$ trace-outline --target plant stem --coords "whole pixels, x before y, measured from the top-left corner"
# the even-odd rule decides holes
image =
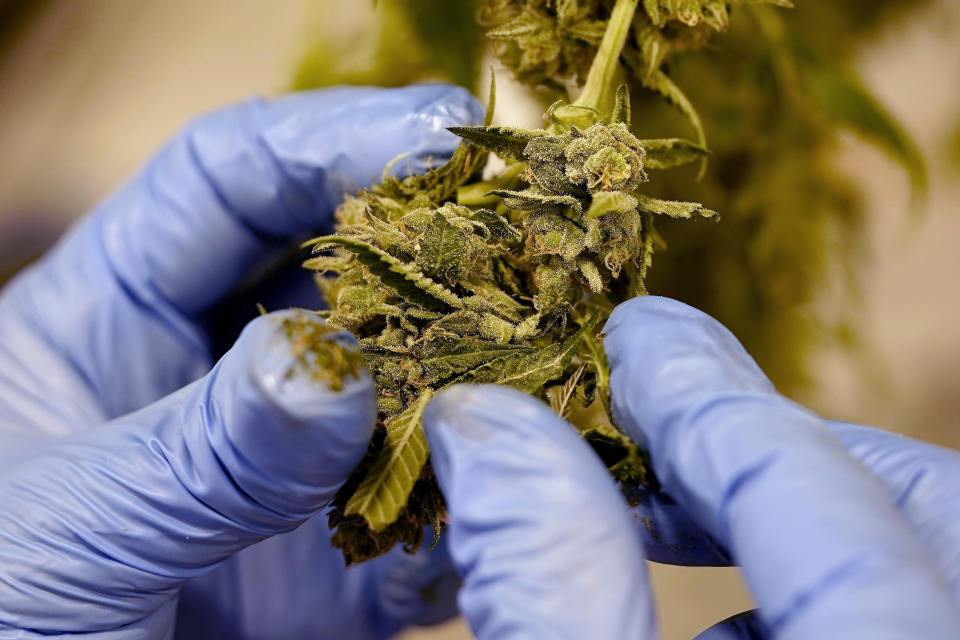
[[[502,174],[490,180],[464,185],[457,189],[457,203],[461,205],[474,206],[496,207],[500,200],[499,196],[486,196],[489,192],[498,189],[516,189],[520,184],[520,176],[526,168],[525,163],[518,162],[508,166]]]
[[[610,100],[616,87],[614,86],[620,67],[620,56],[632,27],[633,19],[639,0],[617,0],[608,23],[605,33],[590,69],[582,92],[572,106],[583,107],[599,110]]]

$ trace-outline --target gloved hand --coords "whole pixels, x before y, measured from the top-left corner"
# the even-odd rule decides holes
[[[290,313],[271,314],[250,324],[234,347],[212,368],[206,313],[260,257],[311,231],[330,227],[331,213],[345,192],[372,183],[395,155],[412,152],[398,167],[418,171],[450,154],[457,142],[445,127],[479,121],[482,110],[465,91],[445,86],[420,86],[397,90],[339,89],[250,102],[200,118],[159,153],[142,172],[74,227],[55,249],[9,284],[0,298],[0,639],[96,632],[103,638],[154,638],[177,637],[282,638],[383,638],[409,622],[430,622],[453,615],[452,590],[443,589],[443,579],[456,580],[442,554],[392,554],[346,573],[338,550],[331,549],[324,517],[313,518],[365,453],[375,418],[374,389],[367,374],[346,378],[340,392],[290,366],[295,362],[282,322]],[[424,586],[439,594],[431,603],[419,596]],[[335,332],[325,339],[346,344],[351,338]]]
[[[543,404],[519,392],[499,387],[459,387],[438,395],[424,413],[435,473],[448,500],[450,553],[465,578],[459,605],[480,640],[515,638],[656,638],[657,630],[652,599],[644,568],[644,548],[656,560],[686,564],[719,564],[728,556],[740,565],[759,608],[755,615],[739,616],[700,634],[700,640],[745,638],[879,640],[960,638],[960,454],[870,428],[828,422],[779,395],[733,336],[713,319],[674,300],[645,296],[617,307],[605,328],[604,344],[611,364],[612,404],[618,425],[649,450],[665,496],[657,494],[632,514],[599,460],[573,430]]]

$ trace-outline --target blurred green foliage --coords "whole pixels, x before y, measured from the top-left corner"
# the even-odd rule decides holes
[[[851,64],[856,53],[883,26],[906,18],[926,0],[833,0],[829,2],[803,0],[791,11],[760,6],[737,8],[727,31],[713,37],[704,48],[681,51],[664,61],[664,69],[698,112],[712,155],[702,180],[691,189],[691,168],[663,173],[659,197],[704,202],[723,216],[721,225],[686,225],[676,232],[669,223],[660,226],[670,250],[661,252],[649,280],[649,291],[681,299],[711,314],[731,328],[783,392],[796,392],[807,383],[808,359],[816,346],[830,340],[849,343],[855,334],[843,318],[825,316],[817,306],[818,296],[831,283],[843,282],[855,310],[856,275],[867,218],[857,186],[832,162],[843,130],[853,131],[892,156],[908,173],[917,200],[927,185],[924,163],[913,142],[858,77]],[[479,1],[380,0],[376,19],[378,39],[374,54],[358,61],[350,47],[336,48],[318,40],[301,62],[293,82],[298,89],[342,83],[396,85],[427,79],[443,79],[474,88],[485,42],[476,20]],[[634,86],[633,130],[643,137],[686,136],[690,131],[690,115],[668,107],[639,81]]]
[[[868,91],[852,69],[851,58],[865,40],[900,8],[916,7],[917,2],[879,2],[870,13],[856,0],[802,3],[789,13],[777,13],[760,7],[733,20],[730,30],[714,39],[708,56],[694,51],[675,58],[669,72],[701,114],[713,154],[705,178],[691,190],[690,182],[680,175],[664,186],[666,197],[682,192],[685,197],[706,202],[724,216],[720,227],[662,231],[669,245],[651,274],[650,290],[684,300],[715,315],[745,343],[746,347],[780,388],[791,393],[808,384],[808,359],[816,345],[826,340],[850,341],[856,305],[856,269],[862,254],[867,216],[856,185],[833,162],[842,129],[851,130],[890,154],[908,171],[916,199],[921,198],[927,183],[923,161],[912,140]],[[817,308],[818,295],[829,285],[842,288],[851,297],[848,317],[827,317]],[[635,122],[643,136],[645,126],[656,127],[661,136],[671,117],[654,98],[637,104]]]
[[[356,55],[364,47],[355,43],[333,47],[326,39],[327,34],[319,34],[311,44],[298,65],[293,80],[294,89],[307,89],[340,84],[390,86],[401,86],[424,80],[443,80],[474,89],[484,48],[484,36],[476,22],[479,0],[380,0],[373,15],[375,33],[372,54]],[[318,10],[325,10],[329,2],[319,0]],[[353,1],[360,6],[353,10],[364,11],[363,2]]]

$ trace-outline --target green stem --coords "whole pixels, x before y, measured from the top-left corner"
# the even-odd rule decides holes
[[[632,27],[633,19],[639,0],[617,0],[601,43],[592,64],[582,92],[572,106],[583,107],[599,110],[610,100],[616,88],[614,85],[618,76],[620,65],[620,56]]]
[[[457,203],[461,205],[470,206],[495,207],[500,201],[499,196],[486,196],[490,191],[501,189],[516,189],[521,183],[520,176],[526,168],[525,163],[518,162],[508,166],[502,174],[490,180],[464,185],[457,189]]]

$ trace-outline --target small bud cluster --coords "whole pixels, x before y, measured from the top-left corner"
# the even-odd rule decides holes
[[[604,28],[615,2],[611,0],[487,0],[481,10],[481,22],[492,28],[488,35],[493,39],[495,55],[525,84],[557,86],[570,81],[582,84],[604,33]],[[712,33],[724,31],[728,28],[731,8],[742,4],[763,2],[780,6],[792,6],[788,0],[642,0],[642,11],[638,11],[633,24],[634,34],[623,53],[624,57],[635,62],[638,70],[658,69],[669,52],[698,48],[705,45]]]
[[[523,83],[534,86],[543,84],[559,88],[565,82],[583,83],[602,37],[612,2],[607,2],[606,16],[600,17],[598,2],[563,2],[555,3],[551,0],[490,0],[481,8],[480,23],[493,28],[487,34],[493,41],[495,54]]]
[[[644,169],[645,150],[640,142],[623,123],[597,123],[582,132],[573,127],[565,135],[536,138],[529,144],[525,154],[530,166],[530,174],[539,187],[550,189],[550,182],[537,179],[538,175],[547,170],[546,165],[556,166],[573,185],[582,186],[591,194],[601,191],[633,191],[648,179]]]

